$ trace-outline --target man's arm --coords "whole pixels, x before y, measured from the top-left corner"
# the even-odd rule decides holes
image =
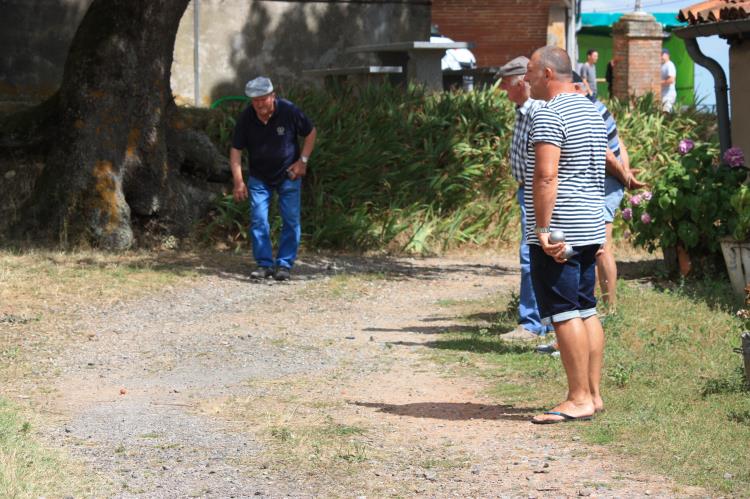
[[[558,167],[560,156],[560,148],[550,143],[538,142],[535,146],[535,163],[532,188],[536,227],[544,227],[549,228],[554,207],[556,202],[558,183]],[[549,233],[537,233],[543,250],[559,262],[566,261],[562,257],[565,250],[565,243],[549,244]]]
[[[242,170],[241,161],[242,151],[231,146],[230,151],[230,166],[233,179],[233,197],[235,201],[242,201],[248,199],[248,192],[242,176]]]
[[[313,151],[317,135],[317,131],[314,126],[311,131],[304,139],[301,151],[301,156],[309,158]],[[294,180],[305,175],[306,174],[307,164],[301,160],[301,157],[287,169],[290,178]]]
[[[630,169],[628,152],[624,142],[618,138],[620,149],[620,159],[619,161],[609,148],[607,148],[606,159],[606,173],[618,179],[627,189],[636,190],[645,187],[646,184],[636,179],[634,171]]]

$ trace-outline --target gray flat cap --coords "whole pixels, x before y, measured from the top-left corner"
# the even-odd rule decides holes
[[[520,56],[513,59],[501,67],[496,74],[496,77],[499,78],[506,76],[520,75],[524,75],[526,73],[529,60],[526,56]]]
[[[251,98],[260,97],[267,95],[273,92],[273,85],[270,79],[266,77],[260,76],[250,81],[246,84],[245,91],[246,95]]]

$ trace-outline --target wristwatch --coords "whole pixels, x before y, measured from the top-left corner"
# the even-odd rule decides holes
[[[302,155],[301,154],[300,159],[304,164],[307,164],[310,157]]]
[[[551,232],[550,227],[536,227],[535,230],[536,233],[549,233]]]

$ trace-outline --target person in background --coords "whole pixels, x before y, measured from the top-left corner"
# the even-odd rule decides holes
[[[257,267],[250,275],[255,279],[265,279],[272,276],[279,281],[288,280],[297,254],[301,236],[300,214],[301,206],[301,178],[307,173],[307,162],[313,150],[317,132],[311,120],[291,102],[276,97],[271,79],[261,76],[247,82],[244,93],[251,99],[251,104],[240,115],[235,126],[230,153],[230,165],[234,183],[233,196],[237,202],[249,199],[250,209],[250,232],[253,254]],[[278,192],[278,203],[282,226],[277,257],[274,261],[268,216],[269,205],[274,191]],[[243,149],[248,151],[249,178],[246,185],[243,179],[241,158]],[[305,137],[301,149],[297,139]]]
[[[607,64],[605,76],[605,79],[607,83],[608,92],[608,96],[610,99],[613,97],[614,77],[615,60],[611,59]]]
[[[531,279],[529,253],[529,247],[526,241],[526,212],[524,202],[524,193],[527,186],[525,172],[527,157],[528,136],[534,112],[543,105],[545,101],[530,99],[529,86],[524,77],[529,59],[519,55],[500,68],[496,76],[501,78],[499,87],[506,92],[508,99],[516,105],[516,116],[510,150],[511,173],[518,184],[517,198],[521,211],[521,238],[519,252],[521,270],[518,327],[499,336],[503,339],[511,341],[533,341],[546,334],[547,327],[541,323]]]
[[[664,48],[661,55],[661,94],[662,108],[664,112],[672,112],[677,97],[676,90],[676,77],[677,73],[675,65],[670,59],[670,53],[668,49]]]
[[[588,94],[596,98],[598,94],[597,87],[596,65],[599,55],[597,50],[593,49],[589,49],[586,56],[586,60],[580,67],[580,75],[583,79],[587,87]]]

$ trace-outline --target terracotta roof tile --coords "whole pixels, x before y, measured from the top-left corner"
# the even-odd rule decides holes
[[[687,22],[692,25],[697,24],[750,18],[750,0],[710,0],[697,3],[679,11],[678,19],[683,22]]]

